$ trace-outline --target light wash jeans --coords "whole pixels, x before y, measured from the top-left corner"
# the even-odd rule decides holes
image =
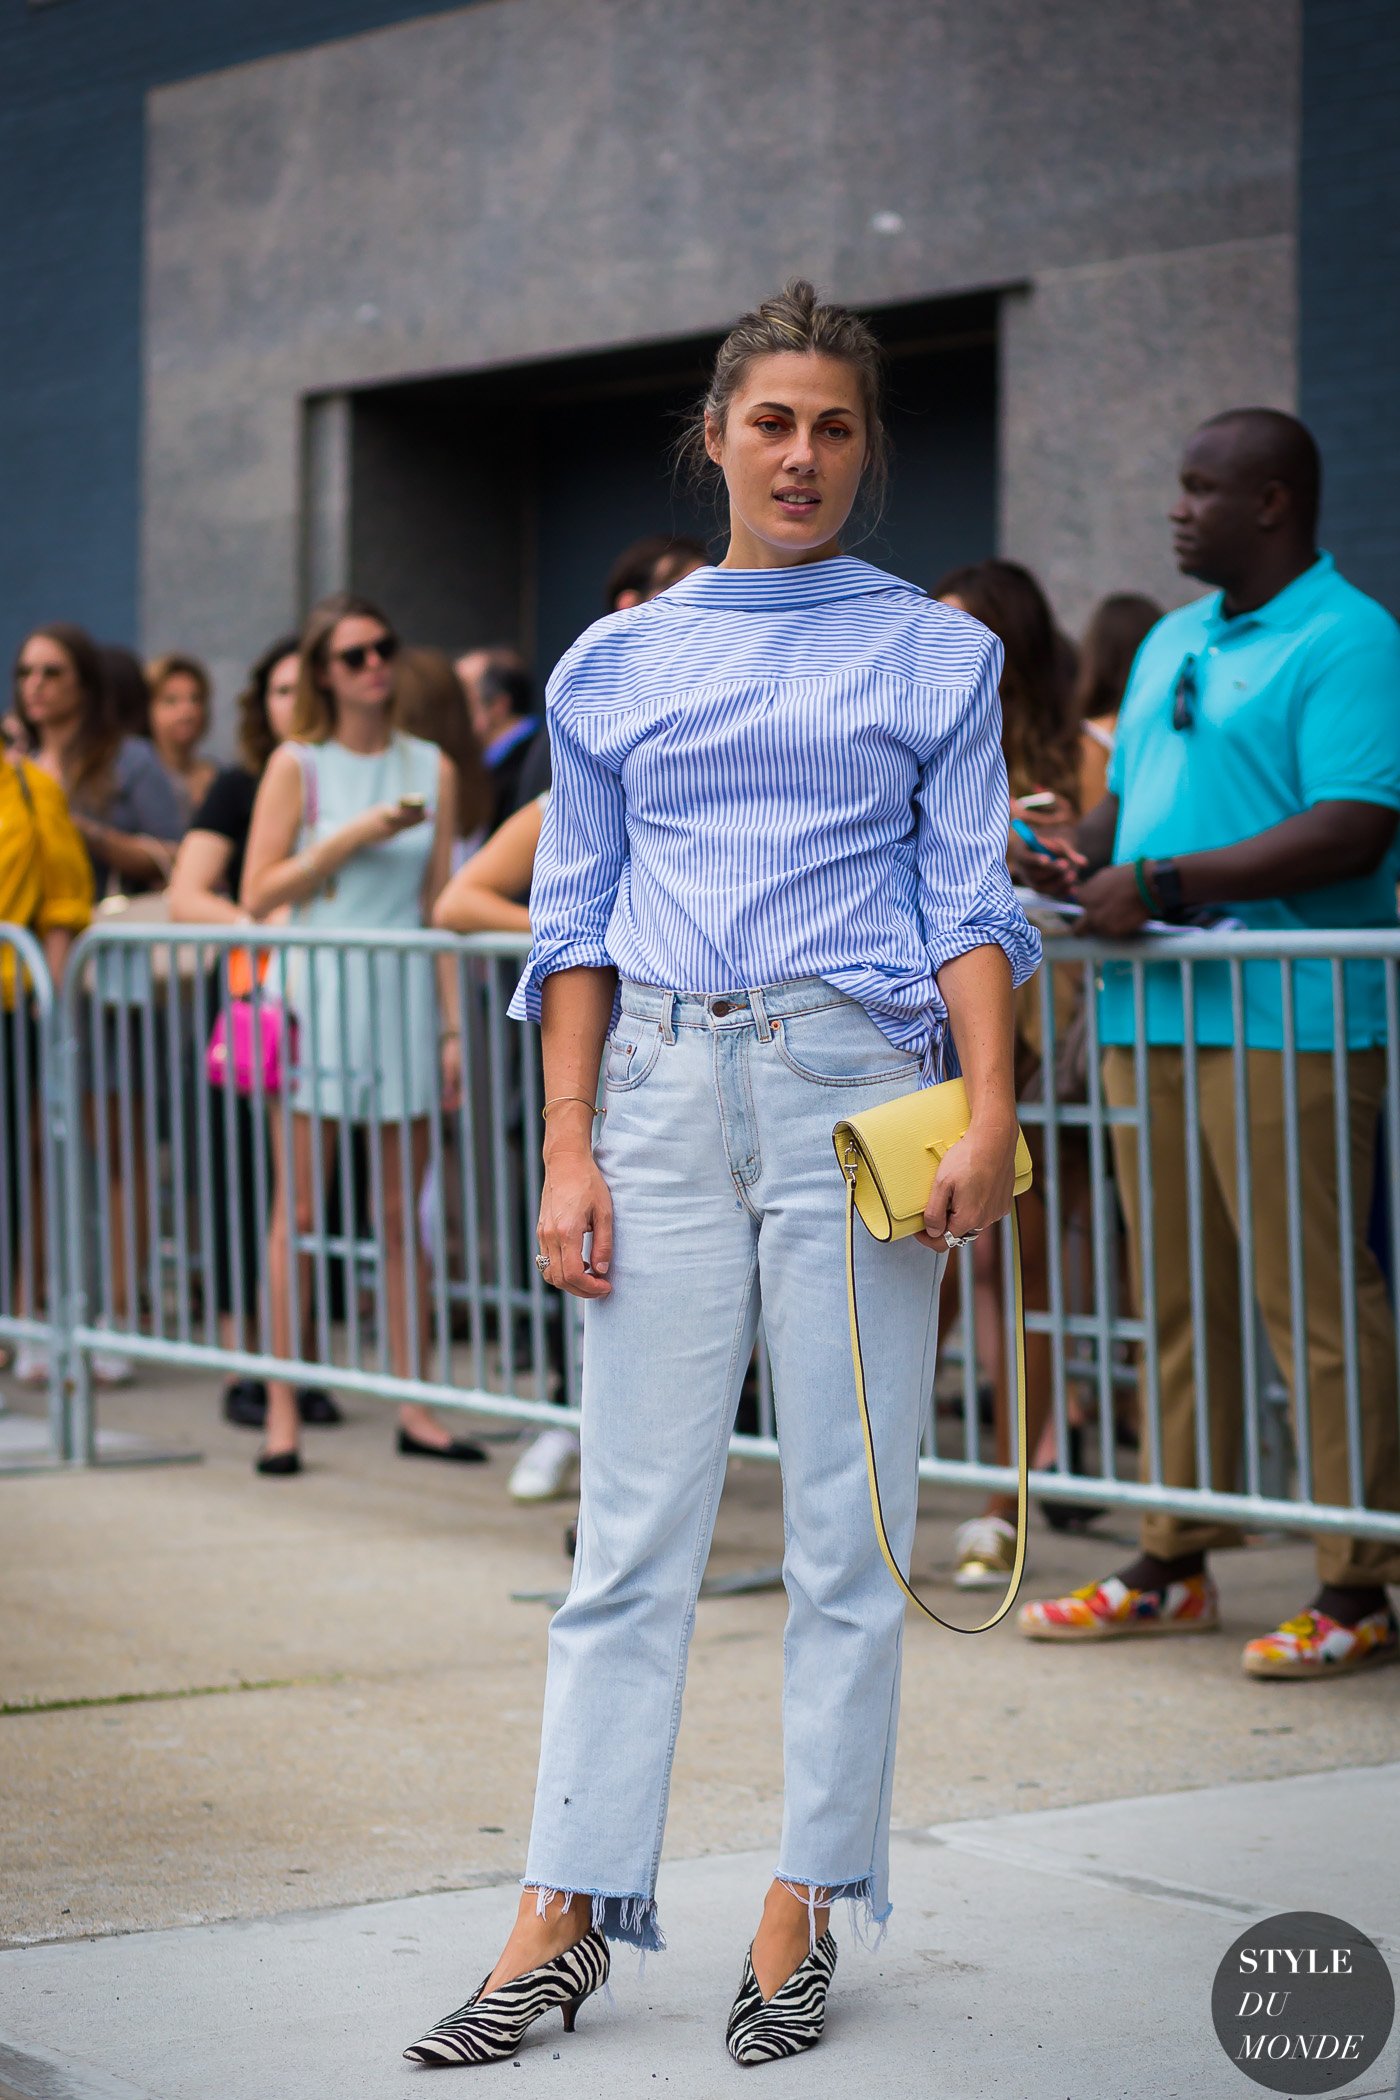
[[[524,1886],[537,1889],[540,1910],[557,1890],[591,1895],[593,1923],[613,1939],[664,1948],[654,1896],[697,1592],[707,1559],[737,1403],[761,1310],[773,1374],[785,1512],[784,1814],[777,1876],[852,1899],[855,1928],[888,1918],[888,1847],[904,1606],[875,1541],[849,1347],[844,1270],[844,1187],[830,1137],[835,1120],[918,1087],[920,1064],[892,1046],[858,1005],[819,979],[698,997],[626,983],[606,1059],[606,1115],[596,1154],[615,1206],[614,1293],[585,1307],[581,1503],[572,1589],[551,1623],[540,1764]],[[913,1239],[879,1246],[860,1230],[856,1258],[864,1347],[886,1524],[895,1554],[907,1566],[917,1508],[917,1454],[932,1385],[941,1258]]]

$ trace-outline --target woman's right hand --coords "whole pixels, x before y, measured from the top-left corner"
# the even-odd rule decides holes
[[[543,1272],[545,1282],[583,1299],[601,1299],[612,1293],[607,1276],[612,1256],[613,1214],[610,1191],[588,1148],[573,1145],[547,1156],[537,1232],[540,1253],[548,1257],[549,1267]],[[584,1236],[592,1232],[591,1256],[585,1263],[583,1248]]]
[[[424,822],[429,812],[423,803],[406,805],[395,801],[373,806],[352,822],[358,848],[384,844],[399,833]]]

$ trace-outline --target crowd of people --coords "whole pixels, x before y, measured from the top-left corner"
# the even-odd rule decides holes
[[[1114,593],[1069,637],[1034,575],[1011,559],[982,559],[930,580],[932,594],[1000,639],[1002,746],[1012,799],[1007,861],[1049,936],[1065,899],[1088,931],[1128,939],[1150,920],[1193,923],[1221,911],[1267,929],[1395,924],[1394,814],[1400,806],[1400,640],[1391,617],[1346,584],[1314,546],[1320,466],[1308,432],[1275,411],[1218,416],[1188,441],[1172,521],[1179,565],[1212,593],[1172,613],[1141,593]],[[362,596],[340,595],[260,652],[237,702],[237,759],[222,767],[207,756],[212,682],[198,656],[174,650],[145,665],[62,621],[34,629],[18,649],[0,780],[0,917],[38,932],[57,981],[76,932],[116,899],[157,896],[178,925],[292,924],[318,931],[530,932],[530,883],[550,795],[551,753],[532,670],[514,644],[474,647],[458,657],[403,642],[387,614]],[[430,1115],[457,1105],[463,1083],[458,975],[431,960],[297,955],[284,964],[241,951],[227,967],[270,971],[263,990],[300,1016],[302,1054],[284,1075],[292,1113],[256,1126],[247,1093],[234,1098],[235,1146],[215,1145],[211,1287],[226,1348],[258,1317],[261,1276],[275,1355],[313,1358],[315,1281],[295,1250],[322,1222],[342,1122],[356,1133],[357,1174],[373,1186],[392,1370],[413,1376],[432,1323],[427,1262],[412,1260],[416,1197],[429,1170]],[[1398,1504],[1390,1286],[1367,1235],[1385,1069],[1377,972],[1348,971],[1346,1029],[1355,1219],[1339,1216],[1330,977],[1322,964],[1296,976],[1299,1152],[1304,1167],[1311,1442],[1304,1468],[1318,1499],[1349,1500],[1338,1235],[1352,1235],[1362,1406],[1361,1476],[1372,1507]],[[1133,1131],[1112,1131],[1130,1290],[1153,1243],[1164,1478],[1196,1481],[1197,1364],[1183,1248],[1186,1209],[1180,996],[1164,976],[1147,1000],[1155,1233],[1144,1233]],[[1203,970],[1198,998],[1212,1482],[1232,1486],[1240,1454],[1238,1241],[1230,988]],[[1218,1599],[1204,1557],[1238,1530],[1154,1513],[1132,1565],[1075,1596],[1026,1607],[1022,1630],[1046,1640],[1214,1625]],[[1297,1354],[1278,1124],[1283,1076],[1278,967],[1249,966],[1245,1006],[1255,1172],[1252,1235],[1259,1309],[1286,1377]],[[1322,1583],[1314,1605],[1254,1658],[1262,1674],[1389,1652],[1395,1638],[1383,1585],[1398,1574],[1394,1549],[1334,1533],[1318,1546]],[[973,1250],[971,1305],[961,1306],[957,1263],[943,1282],[943,1331],[962,1314],[1002,1461],[1010,1457],[1012,1412],[1001,1260],[989,1235]],[[1083,1031],[1075,973],[1053,973],[1054,1054],[1035,984],[1017,993],[1017,1085],[1022,1098],[1083,1098]],[[262,1430],[261,1474],[299,1471],[302,1427],[341,1419],[330,1391],[236,1376],[223,1395],[229,1420]],[[640,606],[709,562],[698,542],[659,535],[626,548],[605,578],[605,611]],[[957,1531],[954,1582],[969,1589],[1001,1585],[1016,1559],[1016,1498],[998,1492]],[[1031,1447],[1038,1466],[1078,1469],[1086,1418],[1071,1390],[1068,1449],[1054,1440],[1050,1336],[1032,1332],[1026,1353]],[[113,1325],[127,1325],[125,1219],[144,1232],[147,1190],[123,1203],[121,1175],[141,1170],[142,1142],[118,1155],[116,1118],[96,1117],[107,1136]],[[42,1264],[30,1249],[21,1291],[16,1242],[27,1168],[13,1056],[5,1101],[7,1287],[42,1302]],[[1097,1021],[1109,1103],[1135,1102],[1131,997],[1109,968]],[[570,1491],[577,1441],[563,1428],[533,1435],[511,1475],[517,1497],[543,1501]],[[1038,1183],[1021,1206],[1027,1305],[1045,1309],[1061,1255]],[[466,1463],[488,1455],[420,1404],[399,1409],[399,1453]],[[1083,1217],[1090,1201],[1087,1150],[1066,1133],[1059,1162],[1059,1226]],[[105,995],[104,1028],[130,1026],[146,983],[131,964]],[[22,1341],[9,1367],[21,1384],[47,1381],[45,1349]],[[134,1375],[116,1337],[91,1360],[100,1382]],[[564,1335],[556,1303],[547,1330],[550,1381],[563,1394]],[[305,1048],[314,1035],[342,1042],[336,1071],[316,1067]],[[400,1034],[375,1022],[406,995],[416,1026]],[[1115,1430],[1132,1446],[1138,1411],[1121,1401]],[[206,986],[210,1030],[233,976]],[[13,1022],[24,1004],[10,967],[2,991]]]
[[[17,651],[0,774],[0,919],[39,934],[55,986],[61,984],[73,939],[97,914],[139,907],[177,926],[300,924],[319,930],[527,930],[530,875],[550,778],[549,744],[522,653],[504,642],[459,655],[401,643],[390,621],[366,599],[345,593],[316,607],[300,634],[279,635],[254,660],[235,706],[236,758],[221,767],[206,754],[213,684],[202,661],[171,651],[147,664],[61,621],[31,631]],[[387,1359],[395,1373],[413,1375],[429,1328],[427,1261],[411,1262],[415,1199],[427,1172],[429,1105],[451,1111],[460,1096],[460,1030],[455,973],[413,958],[400,979],[387,958],[352,957],[343,975],[326,952],[277,969],[240,948],[202,983],[201,1030],[214,1040],[226,999],[248,994],[254,969],[267,1002],[297,1013],[303,1050],[320,1032],[323,1070],[288,1064],[291,1145],[280,1114],[258,1114],[248,1087],[229,1089],[233,1144],[209,1143],[210,1289],[222,1347],[237,1352],[256,1331],[262,1293],[276,1354],[315,1358],[313,1264],[291,1252],[323,1219],[341,1121],[355,1133],[353,1192],[336,1198],[357,1207],[383,1258]],[[140,1069],[139,1007],[153,988],[149,962],[136,956],[105,966],[98,989],[111,1113],[91,1112],[88,1136],[102,1135],[107,1304],[117,1329],[137,1315],[128,1282],[144,1272],[155,1206],[146,1179],[145,1089],[137,1081],[116,1111],[123,1062],[115,1035],[126,1028],[127,1080]],[[9,951],[5,951],[4,1010],[26,1030],[18,1055],[12,1034],[3,1059],[5,1200],[0,1219],[1,1304],[39,1318],[47,1295],[38,1231],[38,1049]],[[342,1408],[327,1387],[234,1375],[222,1395],[228,1421],[264,1432],[256,1469],[267,1476],[299,1471],[301,1427],[339,1424]],[[636,605],[707,558],[697,542],[671,535],[639,539],[618,558],[604,584],[604,610]],[[568,1491],[578,1440],[563,1428],[532,1437],[510,1475],[517,1500],[546,1500]],[[399,1454],[481,1463],[483,1444],[451,1434],[425,1406],[400,1407]],[[21,1340],[7,1365],[19,1385],[43,1388],[52,1368],[42,1342]],[[136,1370],[116,1339],[90,1356],[98,1384],[129,1384]],[[549,1368],[556,1399],[564,1399],[562,1322],[549,1320]],[[402,1036],[388,1021],[406,991],[416,1025]],[[420,1018],[438,1012],[437,1040]]]

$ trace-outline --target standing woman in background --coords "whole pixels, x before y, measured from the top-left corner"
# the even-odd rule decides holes
[[[246,925],[251,915],[237,901],[257,788],[272,751],[290,734],[299,674],[299,639],[290,635],[273,642],[254,663],[236,706],[239,762],[216,773],[180,845],[168,890],[170,918],[179,924]],[[234,1180],[230,1181],[221,1107],[215,1109],[216,1124],[210,1147],[214,1285],[221,1343],[228,1350],[242,1348],[242,1322],[257,1323],[261,1258],[269,1221],[258,1208],[257,1139],[251,1099],[235,1090],[232,1097]],[[240,1427],[264,1426],[268,1391],[262,1379],[238,1376],[227,1383],[223,1400],[225,1418]],[[302,1422],[331,1425],[343,1419],[333,1399],[321,1386],[298,1388],[297,1405]],[[250,956],[246,951],[224,951],[210,979],[207,1021],[210,1028],[221,1004],[220,978],[232,955]],[[304,1330],[309,1334],[312,1310],[311,1263],[305,1259],[300,1297]],[[241,1268],[242,1294],[235,1291],[236,1269]],[[237,1265],[232,1257],[235,1234],[240,1252]]]
[[[1134,659],[1146,634],[1163,615],[1163,608],[1150,598],[1139,594],[1119,593],[1104,598],[1091,615],[1082,640],[1073,697],[1073,710],[1082,730],[1079,809],[1082,814],[1096,807],[1107,794],[1107,769],[1114,742],[1118,714]]]
[[[257,793],[241,884],[241,902],[259,920],[290,905],[292,926],[366,933],[423,927],[447,878],[457,807],[456,768],[437,747],[398,729],[395,711],[396,636],[385,617],[367,600],[342,593],[313,608],[303,633],[291,739],[272,753]],[[335,1124],[342,1120],[365,1129],[369,1147],[377,1147],[382,1216],[375,1220],[386,1277],[389,1353],[395,1374],[410,1377],[416,1348],[427,1345],[427,1263],[416,1261],[414,1303],[409,1302],[407,1248],[429,1148],[429,1115],[456,1105],[461,1078],[457,984],[450,957],[439,958],[437,1000],[428,958],[292,951],[285,972],[285,1000],[300,1024],[298,1063],[290,1078],[292,1115],[289,1157],[280,1114],[271,1119],[277,1186],[267,1249],[273,1352],[291,1354],[290,1281],[293,1236],[311,1232],[317,1212],[315,1122],[322,1123],[319,1163],[324,1181],[337,1151]],[[267,1475],[299,1472],[299,1411],[289,1382],[269,1380],[266,1442],[256,1468]],[[414,1403],[399,1408],[399,1453],[457,1460],[484,1460],[483,1446],[452,1438],[424,1406]]]
[[[99,898],[110,889],[132,892],[162,887],[168,877],[183,824],[177,798],[151,745],[141,736],[124,734],[116,722],[104,682],[99,652],[83,630],[64,622],[32,630],[16,659],[16,705],[34,761],[63,787],[74,820],[87,845]]]
[[[30,760],[0,750],[0,923],[28,929],[40,939],[55,990],[61,983],[72,940],[89,922],[92,900],[91,866],[59,785]],[[0,1145],[4,1211],[0,1226],[0,1307],[39,1319],[46,1293],[41,1168],[36,1140],[41,1110],[40,1030],[11,948],[0,949],[0,1028],[5,1033],[0,1065]],[[32,1387],[47,1384],[52,1367],[44,1344],[26,1339],[17,1344],[12,1368],[19,1383]]]
[[[173,789],[152,747],[142,736],[124,734],[116,719],[97,648],[84,630],[66,623],[53,623],[30,631],[16,661],[16,706],[34,762],[64,790],[72,818],[87,847],[97,898],[164,888],[184,823]],[[137,1245],[127,1246],[121,1117],[108,1115],[106,1177],[111,1313],[121,1326],[136,1318],[129,1271],[144,1269],[145,1237],[149,1227],[140,1008],[150,996],[151,972],[147,954],[108,954],[96,975],[95,995],[104,1007],[109,1094],[119,1085],[118,1030],[125,1030],[132,1087],[130,1170]],[[130,1359],[111,1347],[91,1353],[92,1374],[103,1385],[126,1383],[133,1373]]]
[[[989,559],[951,571],[935,586],[938,599],[981,620],[1002,642],[1005,657],[1000,682],[1001,738],[1012,797],[1050,792],[1068,822],[1078,815],[1081,739],[1064,645],[1045,594],[1031,573],[1018,563]],[[1001,1262],[990,1238],[973,1252],[974,1306],[963,1327],[974,1339],[979,1366],[991,1371],[997,1464],[1011,1464],[1011,1388]],[[1015,1492],[994,1491],[980,1515],[957,1527],[954,1585],[969,1589],[1004,1587],[1015,1563],[1017,1501]],[[1036,1178],[1020,1209],[1025,1304],[1040,1311],[1048,1301],[1047,1221],[1041,1185],[1042,1139],[1034,1128],[1029,1133]],[[1053,1401],[1050,1336],[1031,1332],[1026,1337],[1028,1450],[1035,1455]],[[1032,987],[1016,1001],[1016,1079],[1018,1096],[1042,1067],[1040,991]],[[1053,973],[1058,1040],[1073,1019],[1077,987],[1068,972]],[[960,1303],[960,1266],[950,1264],[944,1287],[942,1313],[951,1324]]]
[[[729,2053],[746,2065],[796,2053],[819,2039],[836,1952],[828,1911],[842,1897],[878,1927],[889,1914],[888,1847],[904,1605],[876,1543],[847,1332],[843,1188],[830,1137],[835,1120],[911,1092],[932,1069],[948,1021],[971,1097],[971,1128],[941,1163],[919,1237],[856,1251],[886,1521],[895,1554],[908,1565],[917,1499],[917,1455],[932,1379],[938,1270],[947,1235],[974,1236],[1011,1207],[1015,1142],[1012,993],[1039,953],[1006,874],[1007,790],[996,695],[1001,649],[985,628],[839,546],[863,478],[878,480],[885,453],[878,346],[866,324],[798,280],[741,321],[720,349],[692,443],[727,491],[730,533],[725,560],[594,626],[564,655],[549,685],[554,774],[530,906],[534,945],[512,1010],[541,1020],[546,1116],[538,1262],[547,1280],[586,1301],[580,1530],[570,1593],[552,1621],[535,1809],[517,1919],[501,1957],[470,2000],[406,2052],[425,2064],[509,2059],[533,2019],[560,2006],[566,2022],[608,1975],[610,1939],[662,1948],[655,1893],[688,1646],[742,1381],[761,1307],[772,1367],[785,1498],[784,1809],[780,1856],[727,2025]],[[594,1103],[606,1051],[606,1118],[594,1152]]]
[[[213,761],[198,757],[198,750],[208,733],[212,688],[207,669],[194,657],[170,652],[149,664],[146,675],[149,694],[149,735],[155,751],[173,787],[185,822],[189,822],[213,782],[217,769]]]

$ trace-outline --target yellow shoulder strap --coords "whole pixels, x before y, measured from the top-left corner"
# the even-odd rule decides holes
[[[1023,1293],[1019,1229],[1014,1200],[1010,1216],[1013,1252],[1014,1321],[1016,1342],[1016,1396],[1018,1464],[1016,1553],[1007,1591],[997,1610],[977,1627],[960,1627],[939,1616],[912,1588],[895,1560],[884,1524],[862,1356],[855,1279],[855,1176],[846,1176],[846,1272],[853,1367],[865,1447],[872,1514],[880,1549],[890,1572],[903,1592],[925,1615],[946,1629],[958,1633],[977,1633],[995,1627],[1014,1605],[1024,1569],[1028,1512],[1028,1471],[1026,1374]],[[965,1316],[970,1329],[970,1307]]]

